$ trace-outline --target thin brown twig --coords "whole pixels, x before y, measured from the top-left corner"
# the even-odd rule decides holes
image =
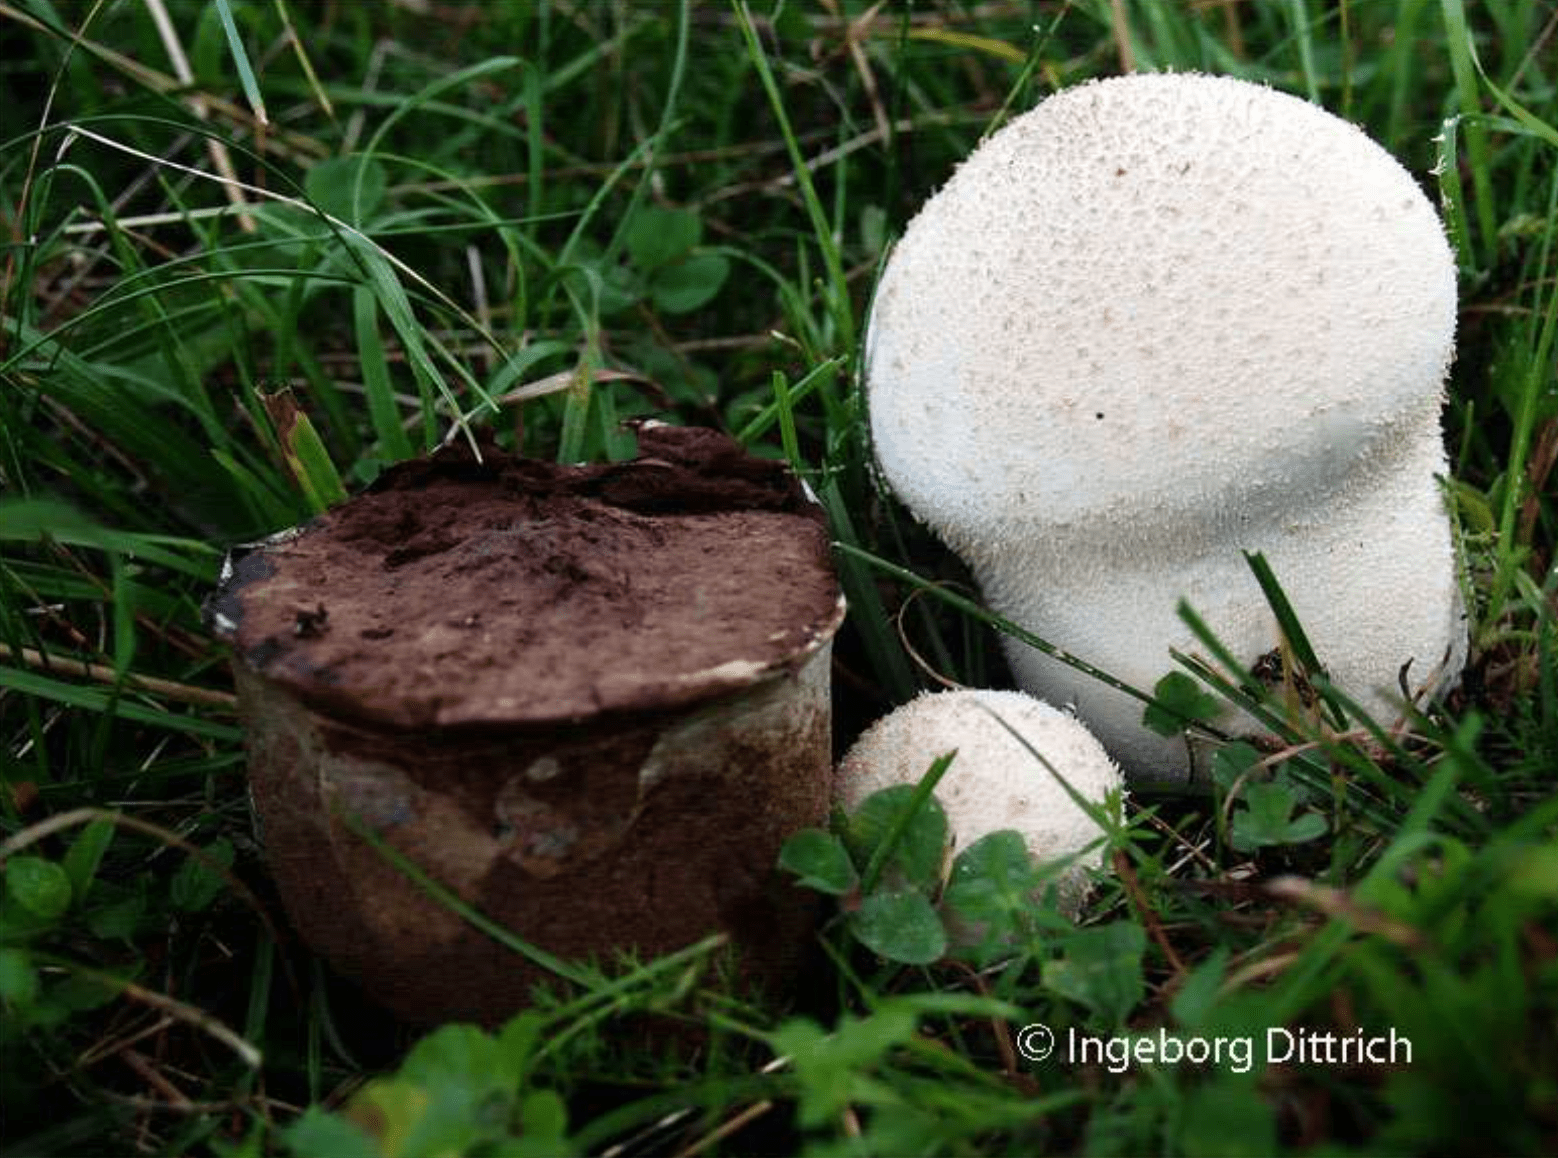
[[[1111,0],[1111,28],[1116,45],[1121,71],[1127,74],[1134,72],[1136,68],[1134,54],[1130,41],[1130,26],[1124,0]]]
[[[886,1],[878,0],[866,12],[846,25],[845,40],[851,59],[860,78],[880,136],[885,140],[891,136],[890,124],[869,59],[861,43],[870,33],[870,27]],[[828,7],[838,15],[837,0],[828,0]]]
[[[1159,946],[1174,971],[1176,981],[1186,973],[1186,966],[1169,940],[1155,911],[1148,900],[1128,856],[1121,850],[1115,850],[1112,858],[1114,869],[1141,921],[1152,938]]]
[[[1002,1068],[1008,1079],[1014,1081],[1025,1076],[1020,1069],[1009,1023],[1001,1017],[993,1015],[988,1019],[997,1051],[1001,1056]],[[990,998],[989,987],[978,971],[961,962],[953,962],[958,965],[969,983],[981,997]]]
[[[950,690],[963,690],[967,686],[940,673],[921,653],[910,640],[905,620],[906,613],[916,599],[927,592],[927,588],[916,588],[901,604],[895,616],[895,626],[901,645],[914,663],[932,680]]]
[[[1220,988],[1220,993],[1230,993],[1242,988],[1251,982],[1264,979],[1269,976],[1279,974],[1299,959],[1300,954],[1295,951],[1289,951],[1256,961],[1229,976]]]
[[[120,1057],[138,1076],[160,1094],[168,1105],[186,1110],[192,1103],[191,1099],[186,1095],[152,1064],[150,1060],[136,1050],[128,1049],[121,1052]]]
[[[1179,867],[1191,860],[1195,860],[1209,871],[1216,871],[1218,866],[1205,850],[1205,841],[1193,843],[1161,817],[1151,811],[1144,815],[1147,823],[1165,835],[1174,839],[1183,847],[1184,853],[1180,860],[1169,867],[1168,874],[1172,877]]]
[[[120,1052],[131,1048],[141,1041],[164,1032],[174,1023],[171,1017],[163,1016],[128,1032],[127,1036],[116,1038],[106,1038],[96,1042],[76,1057],[74,1069],[84,1069],[116,1055]]]
[[[194,89],[195,78],[177,31],[162,0],[143,0],[159,36],[179,84],[186,89]],[[223,188],[231,203],[243,200],[235,187],[237,175],[225,143],[215,137],[208,137],[207,150],[215,168],[224,179]],[[190,91],[184,102],[197,120],[206,123],[209,119],[209,107],[201,93]],[[236,216],[241,232],[255,233],[259,227],[252,216],[240,210]]]
[[[1432,944],[1419,929],[1394,919],[1379,910],[1360,904],[1347,892],[1296,876],[1280,876],[1265,882],[1264,889],[1269,895],[1288,902],[1304,905],[1332,919],[1345,921],[1361,932],[1375,934],[1404,948],[1421,951]]]
[[[677,1152],[676,1158],[694,1158],[716,1144],[729,1137],[774,1108],[775,1103],[770,1100],[763,1100],[749,1106],[724,1122],[699,1139],[683,1149]]]
[[[53,656],[34,648],[15,649],[0,642],[0,659],[14,659],[33,669],[86,678],[109,684],[123,682],[125,686],[180,702],[234,709],[238,700],[233,693],[200,687],[159,678],[126,673],[122,675],[110,666],[71,658]]]
[[[237,1098],[218,1101],[187,1101],[181,1104],[175,1104],[141,1095],[123,1094],[108,1090],[98,1094],[104,1099],[133,1110],[161,1112],[192,1116],[200,1116],[241,1112],[256,1104],[254,1100]],[[305,1107],[272,1099],[265,1099],[257,1103],[268,1110],[278,1110],[289,1116],[296,1116],[304,1111]]]
[[[225,1045],[251,1069],[258,1070],[264,1061],[260,1050],[216,1017],[199,1008],[121,977],[73,961],[53,959],[50,966],[63,969],[192,1026]]]

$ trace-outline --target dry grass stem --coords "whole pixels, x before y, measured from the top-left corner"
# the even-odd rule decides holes
[[[118,672],[111,666],[51,655],[34,648],[15,648],[0,642],[0,659],[16,659],[30,668],[53,673],[85,678],[112,685],[122,682],[127,687],[180,702],[231,709],[236,708],[236,696],[228,692],[152,677]]]

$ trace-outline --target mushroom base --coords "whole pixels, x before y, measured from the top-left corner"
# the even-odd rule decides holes
[[[829,756],[828,647],[824,644],[797,670],[688,710],[557,728],[404,733],[370,730],[319,714],[243,665],[236,669],[241,706],[249,726],[250,777],[269,862],[293,924],[310,945],[404,1020],[499,1022],[529,1002],[532,987],[554,975],[489,937],[395,866],[385,850],[401,855],[463,902],[529,944],[567,962],[595,958],[605,966],[626,951],[646,958],[683,947],[714,931],[729,933],[747,977],[769,986],[792,978],[811,930],[812,904],[774,873],[779,849],[790,832],[823,821],[827,808]]]
[[[1242,553],[1264,552],[1331,681],[1377,721],[1388,725],[1405,711],[1402,677],[1419,705],[1452,688],[1466,660],[1467,631],[1449,522],[1437,477],[1447,466],[1435,427],[1390,471],[1374,472],[1349,490],[1311,508],[1316,514],[1227,535],[1222,545],[1172,559],[1146,552],[1134,559],[1121,552],[1091,565],[1052,542],[1029,540],[1022,549],[975,561],[975,572],[993,609],[1049,642],[1149,695],[1162,676],[1180,669],[1169,650],[1198,655],[1205,651],[1175,611],[1182,598],[1241,662],[1251,668],[1282,646],[1276,620]],[[1163,738],[1142,725],[1144,703],[1014,640],[1005,639],[1007,654],[1020,686],[1043,699],[1072,707],[1137,784],[1197,778],[1200,754],[1182,738]],[[1230,708],[1215,725],[1235,735],[1262,732],[1255,720]]]

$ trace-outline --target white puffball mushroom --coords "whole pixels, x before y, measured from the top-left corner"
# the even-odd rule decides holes
[[[1120,771],[1096,739],[1072,715],[1017,691],[957,690],[922,694],[876,722],[862,734],[840,762],[834,780],[834,798],[850,811],[873,793],[889,787],[916,784],[936,759],[955,749],[957,754],[934,791],[945,812],[956,850],[964,849],[988,833],[1008,829],[1018,831],[1036,863],[1074,855],[1101,838],[1101,829],[1056,780],[1053,774],[1001,722],[1009,724],[1085,799],[1102,806],[1109,791],[1121,786]],[[1075,912],[1089,885],[1084,866],[1076,864],[1059,881],[1058,895],[1063,911]]]
[[[1081,85],[1052,96],[984,141],[911,222],[883,272],[869,323],[864,366],[872,432],[882,471],[901,499],[969,563],[991,607],[1024,628],[1147,693],[1175,666],[1169,650],[1203,651],[1175,611],[1183,597],[1243,662],[1252,664],[1280,644],[1277,626],[1242,552],[1264,552],[1333,682],[1385,723],[1400,715],[1399,669],[1427,697],[1451,687],[1466,658],[1466,633],[1448,517],[1437,477],[1448,472],[1439,421],[1456,320],[1456,264],[1436,213],[1408,172],[1358,128],[1305,101],[1252,83],[1203,75],[1140,74]],[[1186,746],[1142,727],[1142,703],[1010,639],[1007,656],[1026,690],[1074,709],[1133,776],[1173,779],[1191,774]]]

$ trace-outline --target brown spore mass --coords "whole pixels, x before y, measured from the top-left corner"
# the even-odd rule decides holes
[[[710,430],[651,426],[640,433],[641,457],[618,465],[565,466],[509,456],[487,446],[479,461],[464,443],[387,471],[364,495],[310,523],[300,534],[241,559],[215,608],[237,624],[233,643],[246,662],[311,705],[361,721],[401,728],[576,720],[607,712],[640,711],[690,702],[740,675],[721,665],[783,662],[834,614],[838,594],[821,517],[782,464],[745,456],[734,442]]]
[[[294,532],[235,556],[207,610],[218,631],[232,639],[254,791],[271,868],[295,926],[316,949],[406,1019],[499,1021],[527,1002],[531,986],[551,976],[428,897],[373,844],[385,844],[514,935],[563,960],[666,953],[719,930],[730,936],[750,977],[784,985],[809,934],[809,900],[776,878],[774,864],[785,837],[826,817],[829,775],[827,644],[842,612],[821,514],[782,465],[749,457],[716,432],[646,426],[633,462],[567,467],[457,446],[389,470],[363,494]]]

